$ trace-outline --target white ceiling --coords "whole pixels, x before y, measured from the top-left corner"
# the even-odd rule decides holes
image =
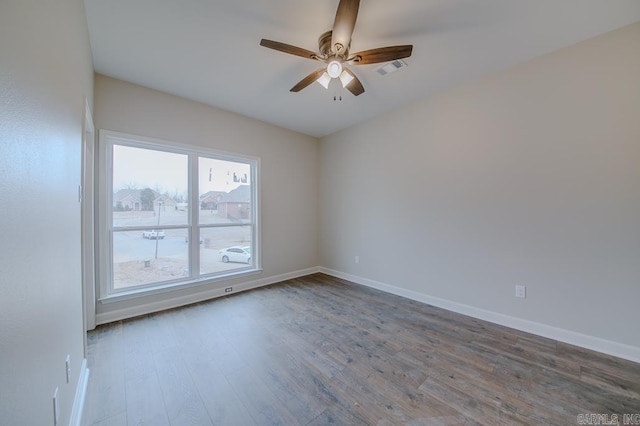
[[[322,137],[451,87],[640,20],[640,0],[362,0],[350,52],[398,44],[414,44],[413,55],[406,60],[408,67],[384,77],[375,72],[379,65],[365,65],[352,67],[365,87],[365,93],[356,98],[345,89],[342,102],[334,102],[333,97],[340,89],[332,86],[327,90],[315,83],[296,94],[288,90],[306,75],[320,67],[320,63],[258,46],[262,37],[317,51],[317,38],[332,26],[339,0],[85,0],[94,65],[96,72],[231,111],[316,137]]]

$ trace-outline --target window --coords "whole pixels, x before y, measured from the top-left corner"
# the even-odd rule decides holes
[[[101,280],[101,298],[151,291],[169,286],[186,285],[253,271],[259,269],[259,247],[257,243],[257,159],[208,151],[201,149],[103,131],[101,135],[102,160],[101,187],[111,189],[102,194],[99,219],[101,240],[108,243],[99,244],[102,269]]]

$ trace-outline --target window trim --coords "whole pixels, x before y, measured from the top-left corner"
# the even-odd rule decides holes
[[[100,129],[99,133],[98,160],[96,236],[96,250],[98,271],[97,300],[102,303],[109,303],[178,290],[196,286],[211,285],[222,288],[223,284],[215,284],[230,279],[262,272],[261,256],[260,197],[260,158],[243,154],[236,154],[205,147]],[[251,226],[252,247],[254,252],[252,256],[253,265],[215,274],[199,275],[200,252],[199,237],[199,229],[203,227],[216,227],[207,225],[203,226],[199,224],[199,208],[190,208],[187,223],[183,225],[167,225],[167,228],[186,228],[189,239],[189,264],[190,276],[186,279],[171,280],[149,285],[136,286],[125,290],[113,291],[112,259],[114,230],[125,230],[120,227],[114,227],[112,214],[113,206],[113,161],[111,148],[114,144],[186,155],[188,160],[188,200],[190,206],[199,206],[198,169],[198,157],[211,157],[222,160],[246,163],[251,166],[251,190],[252,217],[249,223],[228,226]]]

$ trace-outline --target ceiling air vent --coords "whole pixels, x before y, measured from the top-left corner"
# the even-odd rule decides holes
[[[407,67],[408,65],[404,60],[400,59],[399,60],[395,60],[386,64],[382,66],[376,70],[380,75],[384,76],[394,72],[400,69]]]

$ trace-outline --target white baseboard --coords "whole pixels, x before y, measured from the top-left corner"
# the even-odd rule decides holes
[[[89,371],[86,359],[83,359],[80,372],[80,376],[77,384],[69,425],[72,426],[81,426],[82,417],[83,413],[86,395],[88,385]]]
[[[207,290],[195,292],[177,297],[167,297],[161,300],[129,307],[104,312],[96,314],[96,324],[104,324],[151,313],[174,308],[204,301],[228,295],[230,293],[225,293],[224,288],[230,286],[221,286]],[[278,275],[245,282],[238,284],[233,284],[233,293],[249,290],[308,275],[319,272],[319,267],[315,267],[306,269]]]
[[[640,363],[640,348],[568,330],[494,312],[409,290],[372,280],[326,268],[320,266],[319,272],[400,296],[458,313],[504,326],[581,347],[621,358]]]

